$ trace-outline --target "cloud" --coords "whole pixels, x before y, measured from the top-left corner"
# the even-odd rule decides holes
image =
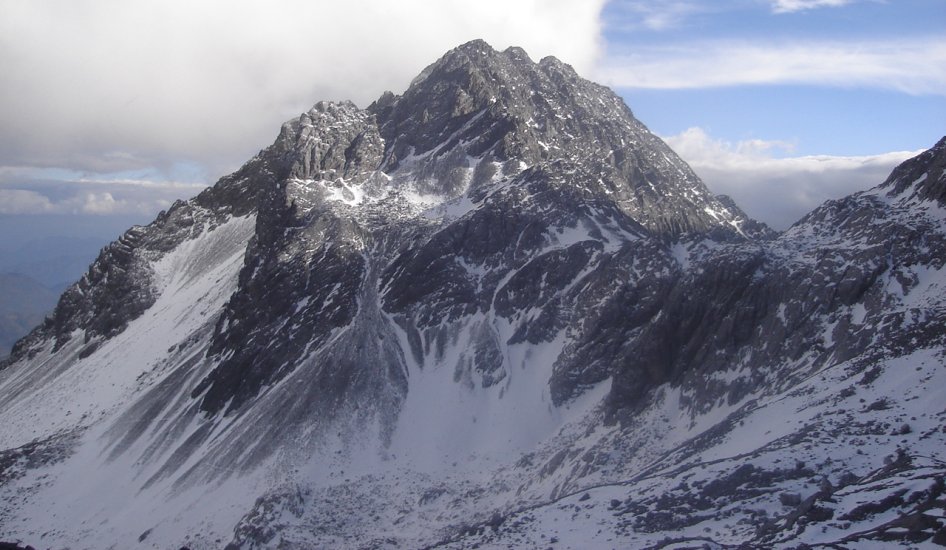
[[[34,191],[22,189],[0,189],[0,214],[31,214],[50,213],[56,209],[48,197]]]
[[[63,214],[116,215],[138,214],[152,216],[172,203],[175,199],[193,196],[206,187],[203,183],[161,179],[161,175],[154,173],[121,173],[98,175],[80,174],[69,170],[15,166],[0,167],[0,214]]]
[[[747,214],[780,230],[786,228],[826,200],[839,198],[878,185],[883,182],[895,166],[920,152],[893,152],[879,155],[852,157],[827,156],[775,157],[774,152],[791,152],[791,144],[779,141],[752,140],[733,143],[713,138],[700,128],[690,128],[677,135],[663,138],[694,170],[714,193],[730,195]]]
[[[74,181],[74,183],[85,185],[94,185],[147,188],[153,189],[172,190],[172,191],[179,190],[186,192],[193,192],[198,191],[206,187],[206,184],[189,182],[166,181],[143,179],[119,178],[101,178],[83,177]]]
[[[176,196],[171,199],[163,197],[159,194],[149,193],[137,196],[129,195],[117,198],[111,191],[89,192],[77,188],[74,194],[58,200],[52,198],[40,192],[29,189],[0,189],[0,215],[55,214],[90,215],[96,216],[140,214],[146,216],[153,216],[159,211],[168,207]]]
[[[772,0],[772,9],[774,13],[789,13],[825,7],[840,7],[851,3],[853,0]]]
[[[100,193],[89,193],[85,195],[83,203],[81,207],[81,211],[86,214],[111,214],[117,211],[122,211],[126,209],[128,205],[123,201],[116,201],[110,192]]]
[[[595,76],[608,85],[625,88],[686,89],[743,85],[782,84],[801,84],[840,87],[862,87],[893,90],[916,95],[932,94],[946,95],[946,39],[939,37],[853,42],[802,42],[760,43],[717,41],[638,49],[632,53],[614,55],[603,61]]]
[[[125,215],[140,215],[146,218],[152,217],[160,211],[168,207],[178,194],[168,197],[164,194],[152,191],[145,193],[118,195],[109,191],[89,192],[80,188],[75,190],[73,194],[58,199],[47,195],[43,192],[30,189],[0,189],[0,215],[66,214],[100,216]]]
[[[619,30],[623,32],[631,32],[641,29],[660,31],[676,28],[682,25],[686,19],[693,15],[708,10],[707,6],[698,4],[691,1],[674,1],[666,0],[662,1],[646,0],[618,0],[608,3],[609,28]]]
[[[600,49],[599,15],[605,0],[575,2],[568,0],[437,0],[353,0],[345,2],[222,0],[141,0],[36,1],[0,0],[0,164],[24,164],[100,172],[130,170],[182,161],[200,164],[215,180],[276,138],[280,124],[323,99],[351,99],[364,107],[386,89],[402,91],[416,74],[448,49],[474,38],[484,38],[497,48],[520,44],[535,58],[554,54],[583,72],[591,70]]]

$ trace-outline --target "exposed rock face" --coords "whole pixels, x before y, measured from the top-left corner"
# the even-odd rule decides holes
[[[624,213],[656,234],[673,237],[689,231],[707,231],[733,219],[734,215],[710,193],[682,160],[635,119],[623,101],[609,89],[580,78],[571,67],[551,57],[534,64],[522,49],[514,48],[498,53],[483,41],[474,41],[453,50],[420,74],[403,96],[382,98],[368,109],[377,114],[380,132],[386,143],[385,160],[380,169],[390,173],[422,154],[434,162],[421,163],[414,172],[425,184],[421,190],[455,197],[463,188],[459,181],[469,157],[502,162],[505,172],[519,172],[519,165],[534,166],[567,159],[595,176],[589,191],[616,204]]]
[[[320,103],[282,128],[274,144],[191,201],[177,203],[146,227],[135,227],[103,251],[84,278],[64,294],[53,316],[18,344],[0,372],[0,441],[6,471],[17,472],[0,490],[28,496],[26,507],[0,506],[0,540],[48,532],[62,544],[170,546],[256,548],[536,545],[557,524],[564,544],[656,545],[671,533],[716,544],[793,544],[814,540],[799,525],[839,520],[831,541],[855,544],[857,531],[895,509],[915,540],[935,535],[944,468],[919,456],[943,443],[941,401],[946,314],[941,291],[946,245],[944,174],[946,140],[898,168],[882,186],[819,207],[781,235],[748,218],[728,197],[714,197],[683,161],[633,117],[620,98],[551,57],[534,64],[520,48],[499,52],[478,40],[454,49],[421,73],[402,96],[387,93],[363,111],[351,103]],[[880,485],[927,492],[867,510],[855,504]],[[44,471],[84,475],[83,493]],[[129,488],[112,502],[95,499],[104,484]],[[901,470],[881,470],[899,446],[906,448]],[[63,501],[54,530],[42,522]],[[869,435],[872,453],[854,454]],[[907,384],[897,369],[918,373]]]

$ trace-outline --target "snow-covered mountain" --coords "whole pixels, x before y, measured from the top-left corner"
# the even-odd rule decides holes
[[[283,126],[274,144],[192,200],[177,203],[146,227],[134,227],[104,250],[81,281],[66,291],[52,316],[17,345],[0,370],[0,493],[0,539],[53,548],[423,548],[518,547],[623,548],[719,545],[863,547],[944,541],[946,405],[946,175],[946,140],[901,166],[878,188],[821,206],[781,235],[748,218],[726,197],[714,197],[682,160],[635,119],[619,97],[551,57],[534,64],[520,48],[499,52],[477,40],[454,49],[421,73],[400,97],[387,93],[363,111],[351,103],[321,103]]]

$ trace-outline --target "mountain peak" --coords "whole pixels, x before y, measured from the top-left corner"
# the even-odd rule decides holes
[[[480,39],[454,48],[421,72],[402,96],[384,96],[368,108],[377,118],[385,149],[382,172],[445,173],[466,167],[468,157],[502,163],[507,174],[538,164],[558,160],[592,166],[601,175],[602,193],[616,199],[628,215],[652,230],[670,237],[722,227],[732,232],[737,215],[715,198],[680,157],[636,119],[623,100],[607,88],[581,78],[571,66],[549,55],[536,64],[521,47],[497,51]],[[411,168],[418,158],[426,159],[423,169]]]
[[[490,44],[483,39],[473,39],[465,43],[459,45],[446,53],[445,56],[449,55],[454,52],[464,51],[465,52],[473,52],[483,54],[492,54],[499,53]]]
[[[533,62],[527,52],[523,48],[516,46],[511,46],[502,52],[511,58],[531,63]]]
[[[478,67],[482,67],[500,58],[505,57],[505,52],[499,52],[482,39],[476,39],[460,45],[444,53],[439,59],[422,70],[420,74],[414,78],[409,87],[412,88],[420,84],[432,74],[438,71],[455,71],[461,68],[473,70]]]

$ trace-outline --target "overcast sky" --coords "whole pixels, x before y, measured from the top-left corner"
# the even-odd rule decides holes
[[[37,214],[88,216],[140,215],[143,223],[176,198],[192,196],[272,142],[281,124],[322,99],[351,99],[363,107],[387,89],[401,93],[413,77],[448,49],[473,38],[483,38],[499,49],[520,44],[535,59],[552,54],[573,65],[580,74],[616,88],[641,120],[678,150],[714,191],[729,193],[751,214],[781,229],[824,200],[877,184],[896,163],[933,144],[946,130],[946,40],[942,33],[946,4],[940,0],[734,0],[730,1],[616,0],[417,0],[275,1],[219,0],[0,0],[0,215]]]

